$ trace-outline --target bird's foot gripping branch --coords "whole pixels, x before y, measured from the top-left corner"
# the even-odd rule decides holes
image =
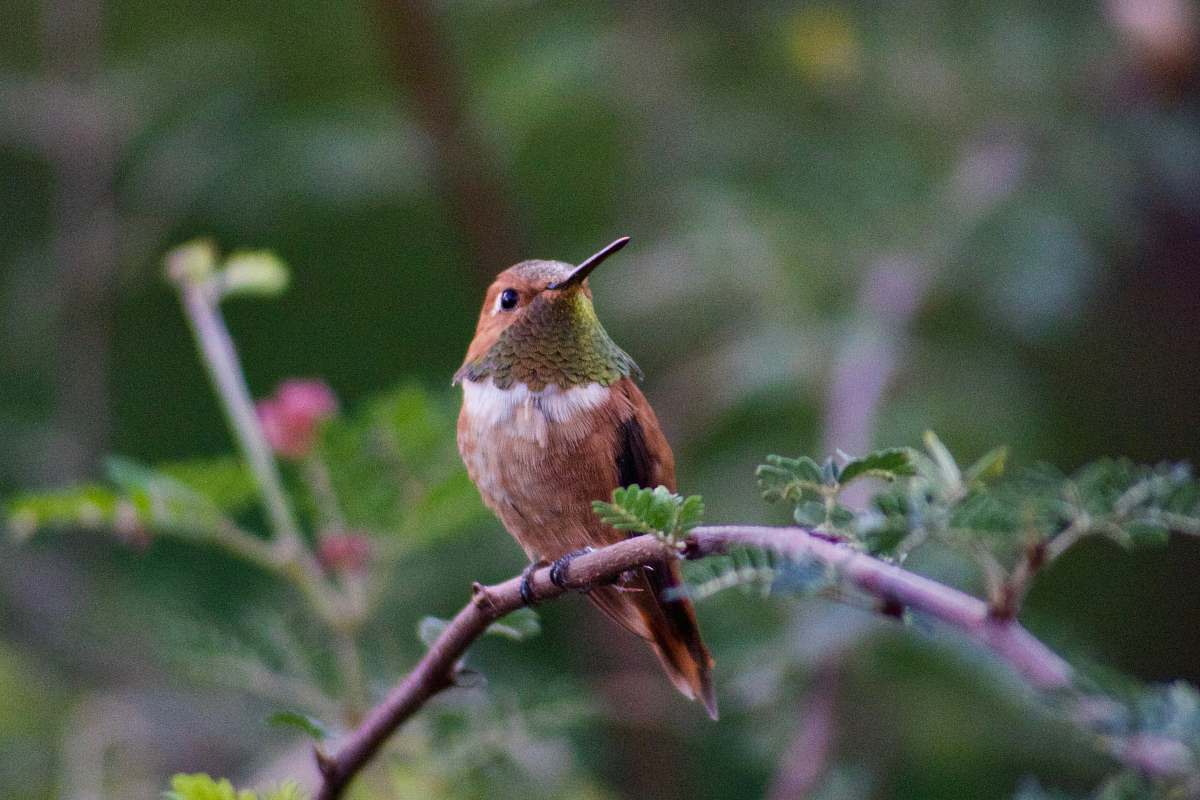
[[[277,626],[296,625],[291,607],[300,604],[319,625],[302,627],[332,655],[322,681],[302,662],[290,674],[277,665],[304,661],[285,651],[264,665],[224,651],[213,657],[212,670],[287,711],[277,718],[318,738],[319,799],[338,798],[373,757],[399,738],[395,732],[437,694],[475,681],[464,660],[470,645],[488,632],[518,639],[536,629],[536,618],[523,604],[520,576],[474,590],[452,620],[425,619],[419,627],[428,649],[390,691],[377,690],[394,658],[362,659],[363,652],[392,652],[371,639],[372,620],[395,618],[398,604],[386,595],[397,571],[430,537],[463,531],[482,518],[473,491],[455,460],[449,412],[417,391],[403,391],[346,417],[318,385],[293,384],[254,407],[218,307],[234,294],[268,294],[280,290],[287,276],[272,258],[239,256],[219,263],[211,247],[194,245],[171,254],[170,269],[242,456],[149,468],[114,459],[109,482],[17,498],[8,504],[9,529],[23,538],[49,527],[103,528],[142,548],[168,535],[245,560],[287,588]],[[855,458],[769,457],[757,472],[764,498],[786,506],[795,524],[785,527],[702,525],[703,503],[659,488],[625,487],[594,509],[604,522],[630,534],[630,539],[577,556],[564,571],[546,565],[529,573],[527,594],[537,603],[618,579],[631,570],[672,557],[691,561],[687,593],[695,602],[731,586],[756,586],[776,595],[816,593],[877,609],[890,618],[955,632],[1022,676],[1049,713],[1074,725],[1119,767],[1107,788],[1130,797],[1200,797],[1200,698],[1185,684],[1103,692],[1018,622],[1027,593],[1042,572],[1083,539],[1099,536],[1127,546],[1162,544],[1170,533],[1200,535],[1200,488],[1185,465],[1138,466],[1123,460],[1101,461],[1067,476],[1045,466],[1012,472],[1001,448],[964,467],[930,434],[922,450],[890,449]],[[938,549],[978,566],[982,598],[906,567],[908,556],[922,548]],[[202,775],[180,775],[171,784],[172,800],[298,800],[306,793],[293,784],[259,796]],[[843,500],[845,488],[871,480],[876,494],[863,508]],[[437,759],[437,748],[426,748],[422,758]],[[395,626],[382,625],[390,642]]]

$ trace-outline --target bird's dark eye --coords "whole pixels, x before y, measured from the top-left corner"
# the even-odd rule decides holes
[[[500,298],[500,308],[504,310],[511,310],[516,307],[519,299],[519,294],[515,289],[509,288],[502,291]]]

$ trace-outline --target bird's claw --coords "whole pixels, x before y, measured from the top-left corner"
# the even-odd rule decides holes
[[[582,555],[592,552],[594,548],[590,547],[585,547],[566,554],[558,559],[552,564],[549,576],[552,583],[558,587],[565,590],[569,588],[566,584],[568,577],[570,563],[576,558]]]
[[[548,562],[544,560],[539,559],[528,564],[521,573],[521,579],[519,587],[520,596],[524,605],[529,606],[535,605],[537,601],[534,595],[532,584],[530,579],[534,572],[542,567],[547,566]]]

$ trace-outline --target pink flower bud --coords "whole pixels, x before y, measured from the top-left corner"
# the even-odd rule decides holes
[[[328,570],[336,572],[360,572],[364,570],[370,558],[371,546],[369,538],[362,533],[337,533],[324,535],[319,542],[317,555],[319,562]]]
[[[324,382],[317,380],[290,379],[279,385],[273,396],[260,401],[257,405],[258,416],[268,443],[281,457],[300,460],[310,452],[315,442],[317,428],[320,422],[333,416],[337,411],[337,401],[331,390]]]

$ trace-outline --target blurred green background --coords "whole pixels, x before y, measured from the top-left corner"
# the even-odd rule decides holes
[[[412,381],[455,407],[448,384],[470,338],[483,289],[495,272],[526,256],[578,261],[620,234],[634,242],[591,279],[600,317],[647,373],[646,389],[676,450],[682,490],[704,494],[712,521],[783,521],[757,498],[752,469],[767,452],[820,454],[918,442],[929,427],[966,458],[1007,442],[1021,463],[1047,459],[1067,469],[1103,454],[1196,460],[1200,445],[1200,96],[1197,6],[1184,0],[1035,3],[590,3],[520,2],[239,3],[8,0],[0,19],[0,495],[92,477],[110,452],[149,462],[228,452],[232,446],[160,260],[168,247],[202,234],[226,248],[270,248],[292,267],[293,287],[279,300],[231,302],[226,313],[256,397],[292,375],[324,378],[352,413],[374,395]],[[721,725],[674,698],[640,654],[607,648],[608,630],[577,601],[544,609],[545,636],[523,645],[487,641],[476,655],[503,710],[463,712],[466,727],[529,725],[542,761],[513,768],[512,786],[532,796],[741,798],[763,796],[803,710],[803,682],[838,665],[838,730],[831,797],[1008,797],[1022,775],[1077,789],[1102,775],[1104,763],[1036,713],[1013,679],[954,642],[932,642],[820,601],[763,600],[729,591],[699,607],[718,665]],[[175,626],[239,624],[279,593],[250,569],[204,550],[161,541],[141,552],[99,536],[68,533],[0,547],[0,797],[155,798],[172,770],[208,771],[246,782],[309,771],[304,742],[261,722],[275,706],[188,679],[163,664]],[[1147,680],[1200,679],[1200,544],[1191,538],[1136,556],[1093,543],[1059,564],[1036,588],[1025,621],[1065,653]],[[450,615],[472,579],[496,580],[519,570],[522,558],[494,521],[484,516],[405,562],[408,593],[368,663],[380,690],[420,652],[413,628],[423,614]],[[481,756],[474,784],[452,769],[411,796],[505,796],[495,763]],[[556,700],[591,709],[581,722],[543,708]],[[972,587],[954,564],[916,565]]]

